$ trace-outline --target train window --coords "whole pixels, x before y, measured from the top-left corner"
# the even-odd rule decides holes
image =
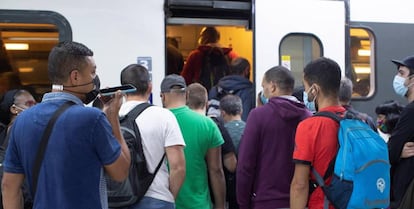
[[[374,50],[373,37],[372,33],[368,30],[364,28],[350,28],[351,44],[350,52],[351,64],[351,72],[350,77],[353,83],[353,98],[365,98],[373,95],[374,91],[374,62],[373,60],[374,58],[373,54]]]
[[[63,17],[53,12],[5,10],[0,10],[0,96],[9,89],[18,88],[24,88],[28,90],[35,96],[36,100],[40,100],[44,93],[50,91],[51,86],[47,72],[47,62],[49,53],[53,47],[61,40],[71,40],[71,30],[69,25]]]
[[[295,87],[302,86],[302,80],[303,70],[306,64],[315,59],[323,55],[323,50],[321,42],[317,37],[311,34],[293,33],[285,36],[282,40],[280,46],[280,64],[286,67],[291,70],[294,76],[295,80]]]

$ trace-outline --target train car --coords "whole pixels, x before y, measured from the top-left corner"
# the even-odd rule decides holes
[[[199,33],[203,26],[215,26],[221,33],[220,43],[231,48],[241,56],[246,57],[252,65],[251,79],[255,85],[256,92],[261,91],[261,83],[264,72],[275,65],[284,65],[293,72],[298,87],[302,85],[302,69],[309,61],[322,56],[332,58],[340,64],[344,76],[351,78],[354,83],[354,99],[353,104],[356,108],[373,116],[375,106],[387,100],[393,99],[405,102],[393,92],[392,80],[396,72],[396,67],[389,59],[401,59],[408,55],[414,54],[414,16],[410,15],[414,7],[414,3],[408,0],[382,1],[366,0],[362,1],[354,0],[233,0],[229,1],[203,0],[125,0],[120,2],[83,0],[83,1],[2,0],[0,4],[0,36],[3,46],[0,52],[0,94],[12,80],[8,75],[17,75],[21,83],[36,92],[39,100],[43,93],[49,91],[51,86],[47,76],[47,56],[53,46],[60,41],[72,40],[83,43],[93,50],[99,76],[103,87],[118,85],[120,71],[128,64],[139,63],[145,66],[151,71],[153,84],[153,95],[159,95],[160,84],[166,73],[166,55],[167,37],[177,41],[179,50],[185,57],[196,47]],[[152,99],[155,104],[161,105],[160,97],[154,96]]]

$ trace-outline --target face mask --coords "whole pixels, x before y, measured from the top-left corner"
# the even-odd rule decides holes
[[[313,101],[309,101],[308,93],[305,90],[303,93],[303,100],[306,107],[312,112],[316,112],[316,107],[315,102],[316,96]]]
[[[99,75],[96,75],[92,82],[94,85],[94,89],[89,92],[85,94],[85,99],[83,101],[84,104],[88,104],[96,99],[99,93],[100,85],[100,80],[98,76]]]
[[[260,95],[260,99],[263,105],[268,103],[268,98],[265,97],[263,93],[263,90]]]
[[[381,132],[386,133],[388,133],[388,129],[386,125],[385,126],[385,121],[383,120],[377,120],[378,128],[379,128]]]
[[[403,97],[407,94],[408,89],[409,88],[404,85],[406,78],[402,77],[403,76],[396,75],[394,78],[393,82],[393,86],[395,93]]]

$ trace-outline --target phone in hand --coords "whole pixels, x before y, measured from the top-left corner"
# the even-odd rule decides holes
[[[129,84],[125,84],[127,85],[118,86],[109,88],[99,89],[101,96],[110,96],[112,95],[119,90],[121,90],[123,93],[134,92],[136,91],[136,89],[133,85]]]

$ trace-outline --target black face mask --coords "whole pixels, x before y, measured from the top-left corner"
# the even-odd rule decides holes
[[[92,82],[94,85],[94,89],[91,91],[85,94],[85,99],[83,101],[84,104],[88,104],[96,99],[99,93],[100,85],[100,80],[98,76],[99,75],[96,75]]]

